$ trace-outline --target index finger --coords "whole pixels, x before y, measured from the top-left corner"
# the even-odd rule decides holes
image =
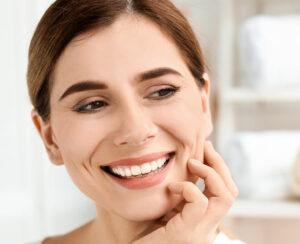
[[[215,151],[213,146],[211,142],[209,141],[210,142],[205,142],[204,153],[205,164],[206,164],[215,169],[215,170],[221,177],[227,187],[231,193],[234,197],[237,197],[238,193],[238,189],[234,182],[230,171],[220,154],[219,154]]]
[[[202,219],[201,225],[208,230],[218,224],[226,214],[229,209],[233,203],[234,199],[231,193],[226,186],[220,175],[212,168],[195,160],[196,161],[193,165],[193,161],[191,158],[189,166],[190,171],[195,174],[204,179],[205,185],[205,190],[204,192],[207,197],[208,195],[208,205],[207,210]]]
[[[212,168],[204,164],[199,161],[194,159],[190,159],[188,165],[190,172],[198,176],[203,179],[205,183],[205,187],[206,191],[209,191],[210,195],[214,196],[215,197],[225,197],[229,194],[228,190],[219,174]]]

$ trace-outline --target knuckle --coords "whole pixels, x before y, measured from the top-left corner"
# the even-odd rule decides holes
[[[184,191],[188,193],[194,193],[194,192],[199,190],[198,188],[194,183],[190,182],[185,182],[184,185]]]
[[[207,173],[210,174],[217,174],[215,170],[211,167],[207,167]]]
[[[213,199],[214,203],[218,205],[222,205],[227,208],[230,208],[234,202],[235,200],[231,195],[230,193],[228,196],[221,197],[217,197]]]
[[[215,160],[218,162],[219,162],[223,163],[224,161],[224,160],[220,154],[216,152],[215,156]]]
[[[210,203],[209,202],[208,198],[203,195],[204,194],[199,194],[199,196],[197,200],[197,203],[201,204],[202,206],[206,206]]]
[[[216,197],[212,199],[211,198],[211,202],[213,202],[213,204],[217,206],[217,205],[221,206],[220,205],[226,208],[227,209],[229,209],[233,204],[235,200],[235,199],[230,193],[228,196],[220,197]]]
[[[187,183],[186,181],[186,185],[188,188],[192,188],[196,185],[195,184],[189,181]]]
[[[235,198],[234,197],[230,195],[231,196],[227,196],[224,200],[225,205],[229,207],[231,207],[233,204],[235,200]]]
[[[184,195],[194,196],[195,202],[196,202],[202,205],[208,205],[209,200],[207,198],[194,183],[190,182],[186,182],[184,191]]]
[[[195,186],[196,188],[195,184],[194,184],[191,182],[185,182],[184,185],[184,191],[190,193],[194,192],[195,190]]]

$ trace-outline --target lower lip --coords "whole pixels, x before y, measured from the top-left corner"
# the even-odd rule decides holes
[[[165,179],[172,164],[175,157],[175,155],[173,155],[170,159],[166,166],[160,171],[155,174],[144,177],[128,179],[125,179],[119,178],[107,173],[111,178],[124,187],[128,188],[129,189],[140,189],[150,187],[160,183]]]

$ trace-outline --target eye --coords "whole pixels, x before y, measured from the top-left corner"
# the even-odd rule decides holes
[[[78,107],[80,108],[75,108],[75,110],[76,112],[87,113],[95,112],[101,109],[101,107],[103,107],[107,105],[107,103],[101,100],[98,100],[91,102],[85,105]]]
[[[162,89],[161,89],[152,93],[151,94],[149,97],[151,97],[157,100],[164,99],[165,99],[172,96],[173,95],[177,92],[179,91],[179,87],[170,87]],[[153,94],[158,94],[158,96],[151,96]]]
[[[99,111],[103,109],[103,107],[104,107],[108,105],[105,101],[101,100],[96,100],[89,103],[78,107],[73,110],[80,113],[91,113]],[[151,94],[149,97],[154,99],[155,100],[159,100],[166,99],[170,97],[180,90],[180,88],[178,87],[169,87],[167,88],[161,89],[152,93]],[[153,94],[158,94],[158,96],[153,96]]]

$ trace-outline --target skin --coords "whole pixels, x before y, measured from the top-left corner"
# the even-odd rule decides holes
[[[32,110],[32,119],[43,141],[51,162],[57,165],[64,165],[74,183],[85,195],[94,200],[98,215],[95,219],[83,226],[67,234],[47,239],[43,243],[130,243],[134,240],[138,243],[163,243],[170,241],[183,244],[176,238],[174,225],[181,226],[182,237],[198,239],[198,243],[210,243],[215,237],[217,226],[238,193],[225,164],[217,153],[206,148],[205,141],[212,131],[212,125],[209,104],[210,81],[207,75],[203,76],[206,81],[204,88],[197,87],[196,82],[174,42],[151,21],[141,16],[122,15],[111,26],[75,38],[66,48],[56,64],[54,72],[54,82],[50,97],[51,119],[47,122],[42,121],[36,110]],[[165,180],[160,184],[143,189],[133,190],[125,188],[113,181],[99,167],[114,161],[161,151],[176,151],[175,160]],[[105,83],[109,89],[83,91],[71,94],[59,101],[60,96],[72,85],[82,80],[90,80]],[[167,67],[175,70],[182,75],[169,74],[142,82],[134,81],[138,74],[160,67]],[[81,113],[73,110],[79,104],[83,105],[100,100],[106,101],[106,106],[94,107],[94,113]],[[205,212],[210,207],[208,199],[216,194],[222,194],[216,198],[219,205],[214,204],[214,213],[205,218]],[[209,182],[204,196],[194,184],[200,176]],[[158,100],[159,95],[158,90],[172,87],[180,87],[179,91],[173,94],[169,92],[164,99]],[[193,235],[185,228],[199,225],[190,216],[198,216],[197,220],[203,219],[200,227],[189,229],[194,230]],[[189,165],[190,158],[198,159],[198,166]],[[168,229],[164,223],[156,220],[162,216],[169,224]],[[169,189],[169,183],[182,182],[177,186]],[[175,215],[183,210],[185,215]],[[199,242],[201,235],[204,242]],[[186,216],[184,220],[177,219]]]

